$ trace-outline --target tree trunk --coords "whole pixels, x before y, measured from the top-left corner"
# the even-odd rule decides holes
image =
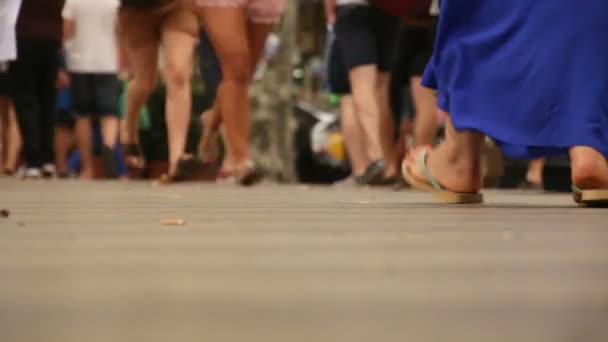
[[[296,124],[293,112],[293,106],[295,94],[295,88],[292,77],[296,50],[297,9],[299,0],[290,0],[288,8],[277,33],[280,39],[279,49],[273,59],[267,62],[266,67],[261,80],[254,83],[251,90],[251,137],[252,155],[270,178],[284,182],[295,182],[294,157],[295,159],[294,138]]]

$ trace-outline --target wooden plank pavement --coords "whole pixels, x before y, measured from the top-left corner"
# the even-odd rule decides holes
[[[388,190],[266,185],[250,189],[196,183],[160,188],[144,183],[114,182],[82,183],[75,181],[25,182],[0,178],[0,208],[10,209],[10,218],[0,219],[0,342],[229,341],[553,341],[608,341],[608,210],[574,208],[568,195],[487,191],[487,205],[472,207],[457,207],[434,204],[428,195],[411,191],[395,192]],[[183,226],[163,226],[160,220],[181,217],[188,222]]]

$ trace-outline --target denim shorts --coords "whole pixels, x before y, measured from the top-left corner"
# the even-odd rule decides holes
[[[121,83],[115,74],[76,73],[75,73],[71,73],[70,87],[73,112],[78,116],[118,115],[119,107],[118,109],[121,90]]]

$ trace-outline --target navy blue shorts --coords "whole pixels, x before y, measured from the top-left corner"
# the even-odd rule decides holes
[[[387,72],[391,70],[395,56],[396,41],[399,30],[399,18],[387,14],[372,6],[360,5],[342,5],[337,7],[337,20],[335,26],[336,39],[345,65],[348,71],[356,67],[367,65],[376,65],[380,71]]]
[[[119,101],[121,90],[121,83],[115,74],[72,73],[70,79],[70,87],[73,112],[78,116],[89,116],[118,115],[119,109]]]
[[[345,63],[340,49],[335,38],[331,40],[329,47],[327,66],[327,79],[330,91],[335,94],[341,95],[350,94],[351,90],[348,70]]]
[[[3,96],[11,94],[9,86],[10,84],[8,68],[9,68],[9,63],[7,62],[0,62],[0,96]]]

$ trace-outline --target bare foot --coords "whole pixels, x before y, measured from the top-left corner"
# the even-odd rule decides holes
[[[418,147],[411,150],[404,161],[404,164],[415,178],[426,181],[428,180],[422,169],[417,166],[417,159],[421,152],[426,149],[431,153],[427,153],[427,163],[432,175],[439,184],[446,190],[464,193],[475,193],[480,191],[482,187],[481,166],[479,160],[467,160],[451,153],[444,142],[433,149],[428,146]]]
[[[216,131],[213,127],[214,123],[213,122],[214,119],[212,110],[207,110],[201,114],[200,118],[202,125],[203,129],[199,143],[198,150],[198,156],[200,160],[204,163],[211,163],[215,162],[218,158],[219,154],[219,149],[218,142],[216,138]]]
[[[572,182],[574,184],[582,189],[608,189],[608,163],[605,157],[598,151],[590,147],[582,146],[570,148],[572,176]]]
[[[543,185],[543,181],[544,159],[537,159],[529,162],[528,168],[526,176],[526,181],[531,184],[538,185]]]
[[[82,180],[89,181],[94,179],[94,175],[92,170],[82,170],[79,175],[79,179]]]

